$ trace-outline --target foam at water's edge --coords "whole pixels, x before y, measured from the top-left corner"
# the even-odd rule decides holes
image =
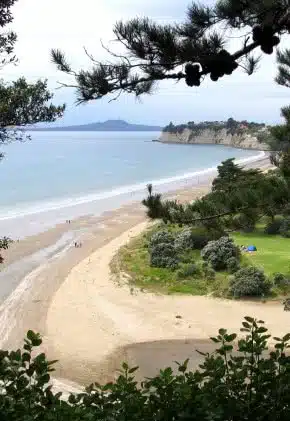
[[[205,169],[186,173],[181,175],[164,178],[156,180],[150,180],[139,183],[124,186],[113,189],[110,191],[100,192],[74,198],[63,199],[56,202],[40,202],[32,206],[23,207],[16,210],[10,210],[0,213],[0,221],[2,221],[41,213],[89,203],[100,200],[112,198],[124,194],[128,194],[137,192],[141,192],[146,189],[147,184],[151,183],[155,186],[162,186],[170,183],[188,180],[203,175],[209,174],[218,168],[215,166]],[[266,154],[263,150],[259,154],[249,157],[235,160],[236,163],[243,164],[254,162],[263,158]]]

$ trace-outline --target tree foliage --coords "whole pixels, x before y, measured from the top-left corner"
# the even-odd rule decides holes
[[[150,249],[150,265],[153,267],[163,268],[176,269],[178,266],[179,261],[178,257],[177,252],[173,244],[167,243],[159,243],[155,245]]]
[[[0,78],[0,144],[14,139],[18,140],[23,137],[23,132],[18,130],[19,127],[34,124],[40,122],[50,122],[54,121],[64,113],[64,105],[55,106],[49,102],[53,96],[47,89],[47,81],[43,81],[39,80],[35,83],[29,83],[23,77],[9,84]],[[17,37],[15,33],[4,29],[6,25],[12,22],[13,18],[11,7],[15,4],[17,0],[1,0],[0,5],[0,67],[13,63],[17,64],[17,59],[14,53],[14,47]]]
[[[279,231],[279,232],[282,236],[286,238],[290,238],[290,217],[287,217],[282,220],[281,225]]]
[[[226,269],[228,265],[228,261],[232,258],[238,259],[240,255],[239,249],[234,243],[232,238],[226,237],[221,237],[220,239],[215,241],[211,241],[205,246],[201,252],[201,257],[215,270],[222,270]]]
[[[255,267],[243,267],[234,274],[230,282],[230,290],[233,296],[238,297],[244,297],[248,296],[252,297],[261,296],[269,293],[271,287],[271,283],[269,281],[266,277],[263,271]]]
[[[23,78],[21,78],[7,85],[4,81],[0,81],[0,142],[4,143],[13,138],[18,139],[22,139],[22,132],[18,130],[21,127],[41,122],[51,122],[62,116],[64,110],[64,106],[55,106],[49,102],[53,96],[47,89],[47,81],[43,81],[39,80],[33,84],[28,82]]]
[[[173,244],[175,239],[173,235],[170,231],[162,229],[152,234],[152,235],[149,240],[149,249],[151,249],[157,245],[160,244]]]
[[[174,245],[175,249],[179,252],[183,252],[189,249],[193,249],[194,247],[193,233],[192,232],[190,229],[186,228],[176,235],[176,237],[174,241]]]
[[[223,328],[219,329],[218,334],[211,338],[214,351],[210,353],[202,353],[202,361],[199,367],[193,371],[188,370],[188,359],[183,363],[177,363],[175,372],[169,367],[163,369],[153,378],[145,379],[140,385],[135,379],[136,367],[130,368],[125,362],[116,381],[103,385],[94,383],[87,387],[84,392],[70,395],[68,401],[62,400],[61,393],[55,394],[49,385],[50,375],[56,362],[48,360],[44,354],[37,354],[36,348],[41,344],[40,336],[30,331],[25,341],[24,349],[10,352],[0,351],[0,379],[1,383],[0,404],[0,418],[4,421],[82,421],[90,420],[99,421],[107,420],[154,421],[166,420],[187,421],[229,420],[242,421],[254,420],[265,421],[287,421],[290,416],[290,358],[288,354],[290,333],[280,338],[271,337],[263,321],[245,317],[239,336]]]
[[[19,128],[29,125],[41,122],[51,122],[62,116],[65,108],[65,105],[55,106],[50,102],[53,96],[47,89],[47,81],[43,81],[39,80],[34,83],[27,82],[23,76],[17,80],[9,83],[0,78],[0,145],[13,140],[22,140],[25,136],[24,132]],[[6,25],[12,22],[13,18],[11,9],[17,0],[0,0],[0,68],[12,63],[17,64],[17,59],[14,53],[14,47],[17,37],[15,33],[10,31],[5,30]],[[5,237],[0,242],[0,250],[7,249],[10,241]],[[0,264],[4,260],[0,254]],[[0,161],[4,154],[0,152]]]
[[[271,156],[272,163],[278,167],[283,177],[287,180],[289,185],[290,181],[290,107],[288,106],[282,108],[281,113],[284,120],[284,124],[278,125],[271,128],[271,134],[270,143],[272,151]]]
[[[240,263],[238,258],[236,257],[230,257],[227,261],[226,265],[227,269],[230,273],[234,273],[238,271],[240,268]]]
[[[278,74],[275,80],[278,84],[283,86],[290,87],[290,49],[284,49],[286,50],[282,51],[281,50],[277,52],[278,70]]]
[[[170,222],[185,225],[193,225],[197,226],[201,224],[209,230],[219,231],[226,228],[235,228],[237,223],[236,217],[239,216],[239,224],[243,219],[245,227],[255,224],[256,220],[262,215],[272,216],[278,213],[283,213],[290,201],[290,193],[288,181],[278,173],[278,174],[271,172],[265,174],[259,170],[253,169],[246,170],[234,163],[232,159],[228,159],[218,166],[218,174],[213,183],[212,191],[201,198],[192,203],[183,205],[174,200],[163,200],[160,194],[154,194],[151,189],[147,198],[143,200],[142,204],[148,208],[147,214],[151,219],[161,219],[166,222]]]
[[[189,129],[193,134],[197,136],[204,130],[212,130],[217,133],[220,131],[225,130],[229,134],[235,135],[251,133],[253,134],[258,133],[258,130],[266,128],[266,124],[262,123],[249,122],[245,120],[241,121],[237,121],[230,117],[227,121],[205,121],[197,123],[191,121],[185,124],[174,125],[171,121],[169,125],[168,125],[163,128],[163,132],[176,133],[182,133],[185,129]]]
[[[0,25],[1,29],[0,34],[0,68],[7,64],[12,63],[16,63],[17,59],[14,53],[14,45],[17,39],[15,32],[2,30],[5,26],[12,22],[13,16],[11,11],[11,7],[15,4],[17,0],[1,0],[0,5]]]
[[[266,54],[272,54],[274,49],[279,43],[282,36],[289,34],[290,23],[288,2],[284,0],[260,0],[256,2],[248,0],[218,0],[212,7],[195,2],[187,10],[185,21],[180,24],[158,24],[147,18],[134,18],[125,23],[121,21],[116,23],[113,29],[114,34],[118,43],[123,44],[124,54],[117,54],[108,50],[116,62],[100,62],[86,51],[94,66],[89,70],[82,70],[78,72],[74,71],[62,51],[52,50],[52,60],[57,66],[59,70],[72,76],[75,81],[68,85],[76,88],[78,101],[85,102],[101,98],[109,94],[133,93],[137,96],[147,93],[152,93],[157,83],[164,80],[184,81],[189,86],[199,86],[208,74],[213,82],[226,75],[230,75],[239,67],[244,69],[248,74],[252,74],[259,61],[259,57],[252,54],[255,50],[259,49]],[[234,31],[240,36],[240,48],[235,52],[227,50],[227,45]]]

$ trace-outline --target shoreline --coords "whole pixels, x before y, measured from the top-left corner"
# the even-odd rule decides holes
[[[118,287],[112,282],[108,268],[108,263],[116,250],[133,235],[141,232],[146,226],[144,210],[139,201],[126,204],[115,210],[106,212],[100,217],[83,217],[75,220],[70,224],[60,224],[52,229],[14,244],[5,254],[4,271],[20,259],[34,254],[55,242],[67,232],[72,232],[75,236],[64,242],[51,253],[46,255],[36,262],[32,270],[27,271],[18,285],[0,307],[1,348],[15,349],[22,345],[26,330],[31,329],[41,333],[44,339],[41,350],[47,353],[50,359],[61,359],[56,374],[59,377],[82,383],[88,383],[99,375],[100,380],[112,379],[121,359],[128,357],[130,361],[135,361],[132,355],[134,344],[141,342],[181,339],[174,323],[173,331],[168,328],[168,335],[158,328],[158,316],[161,323],[169,312],[164,307],[164,316],[156,314],[159,303],[172,303],[174,297],[157,297],[153,294],[145,294],[138,305],[131,302],[135,300],[128,287]],[[174,197],[183,202],[195,199],[209,191],[212,178],[210,176],[202,183],[165,194],[166,197]],[[153,305],[156,322],[149,316],[150,323],[143,320],[133,329],[134,335],[123,334],[127,339],[123,340],[122,329],[134,326],[134,313],[139,308],[144,309]],[[255,166],[270,167],[268,158],[261,158],[257,161],[248,163],[249,167]],[[122,320],[125,313],[124,328],[113,329],[114,335],[112,335],[112,327],[118,319]],[[72,241],[75,237],[82,241],[83,247],[79,249],[72,248]],[[207,332],[196,334],[196,338],[206,340],[208,336]],[[144,325],[148,327],[150,332],[158,332],[149,335],[140,328]],[[123,297],[125,305],[119,306],[119,296]],[[178,296],[176,303],[181,312],[182,306]],[[112,303],[106,297],[106,290],[113,299]],[[114,321],[109,320],[118,308]],[[104,355],[104,343],[109,344]],[[186,337],[193,332],[186,330]],[[94,355],[98,350],[99,360]]]
[[[69,198],[36,203],[14,209],[2,210],[0,213],[0,230],[2,234],[17,239],[22,239],[28,236],[40,233],[61,224],[66,220],[75,220],[83,217],[100,216],[108,210],[112,211],[120,207],[133,201],[141,201],[147,192],[146,187],[149,183],[153,185],[156,192],[164,194],[173,193],[178,190],[208,182],[208,178],[215,175],[219,163],[211,167],[185,172],[187,173],[165,177],[158,179],[144,181],[113,188],[112,190],[103,191]],[[250,163],[256,163],[266,158],[267,154],[265,151],[259,151],[259,153],[248,157],[241,158],[237,158],[236,162],[241,165],[246,165]]]
[[[159,139],[155,139],[157,140],[152,140],[152,142],[156,142],[164,144],[171,144],[186,145],[190,146],[194,145],[215,146],[232,147],[231,148],[244,150],[253,151],[257,151],[270,152],[269,149],[265,149],[249,147],[244,147],[241,145],[228,144],[218,143],[209,143],[197,142],[169,141],[163,141]]]

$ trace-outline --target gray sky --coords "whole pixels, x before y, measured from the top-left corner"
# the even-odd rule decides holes
[[[59,48],[66,52],[69,60],[76,69],[91,66],[83,51],[83,45],[98,59],[106,58],[106,54],[100,44],[100,38],[107,45],[119,47],[109,41],[113,39],[112,28],[117,20],[140,16],[148,16],[161,22],[179,21],[183,18],[189,0],[84,0],[80,1],[72,0],[19,0],[14,9],[14,21],[12,26],[18,35],[16,50],[20,63],[17,67],[13,66],[6,67],[1,74],[6,79],[12,79],[24,75],[29,80],[40,78],[48,78],[50,87],[53,91],[57,86],[57,80],[66,81],[65,76],[56,70],[54,65],[50,63],[50,48]],[[183,81],[176,85],[171,82],[163,82],[154,96],[144,96],[141,102],[135,100],[134,96],[124,95],[117,101],[108,104],[108,99],[104,99],[80,106],[74,106],[74,92],[67,89],[56,90],[54,102],[66,102],[68,107],[64,118],[57,125],[77,124],[119,118],[132,122],[137,122],[166,125],[169,121],[179,122],[226,119],[231,116],[237,119],[244,119],[274,123],[280,120],[280,107],[289,104],[290,90],[276,85],[273,80],[276,72],[275,55],[264,57],[258,72],[250,77],[238,70],[230,77],[225,77],[216,84],[208,80],[199,88],[188,88]],[[237,41],[233,39],[231,47],[234,48]]]

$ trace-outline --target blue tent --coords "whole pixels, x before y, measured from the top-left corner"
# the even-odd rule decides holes
[[[248,246],[247,250],[252,252],[253,251],[257,251],[257,250],[256,246],[252,245],[251,245],[249,246]]]

